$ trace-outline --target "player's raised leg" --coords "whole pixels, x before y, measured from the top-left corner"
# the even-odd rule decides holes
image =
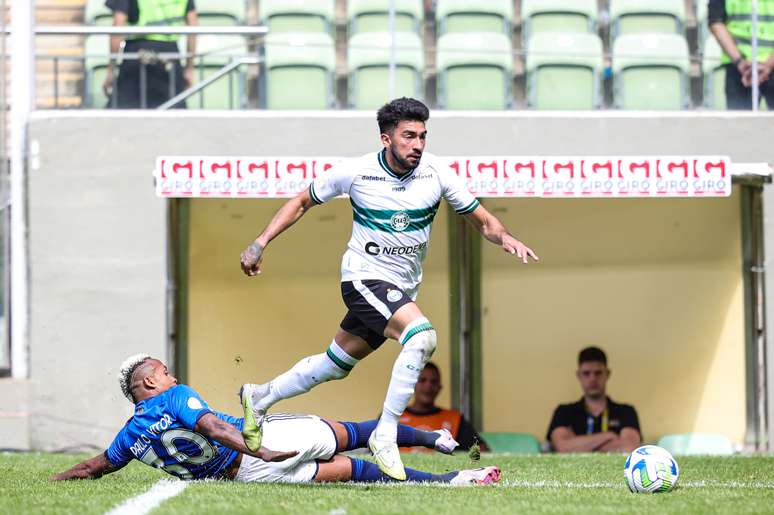
[[[399,418],[404,411],[413,393],[415,385],[424,366],[430,359],[437,345],[436,331],[415,303],[411,302],[398,309],[389,320],[384,333],[386,337],[398,340],[402,346],[402,350],[396,359],[379,423],[369,439],[369,448],[380,468],[384,473],[398,480],[406,479],[397,444],[397,431]]]
[[[402,447],[410,447],[421,446],[429,449],[433,449],[444,454],[451,454],[459,444],[448,430],[444,429],[432,431],[426,431],[405,425],[398,425],[397,434],[397,444]],[[337,451],[341,452],[367,448],[369,439],[377,425],[378,420],[371,420],[360,422],[337,422],[325,420],[334,431],[338,442]]]
[[[362,339],[340,328],[326,352],[303,358],[290,369],[268,383],[243,385],[240,391],[240,398],[244,413],[243,437],[248,448],[252,450],[260,448],[262,437],[262,426],[267,412],[270,407],[281,400],[297,396],[307,392],[321,383],[346,377],[358,362],[374,350]]]

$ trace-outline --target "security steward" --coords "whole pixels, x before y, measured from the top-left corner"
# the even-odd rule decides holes
[[[139,53],[140,58],[124,58],[121,63],[117,81],[114,81],[114,58],[110,60],[103,88],[110,99],[109,106],[125,109],[154,108],[178,94],[191,84],[193,79],[193,58],[187,57],[184,70],[178,58],[164,56],[159,54],[179,54],[178,42],[179,35],[148,34],[126,37],[123,51],[128,54]],[[129,25],[137,27],[199,25],[193,0],[107,0],[105,4],[113,13],[113,26]],[[119,53],[124,36],[111,36],[110,49],[112,56]],[[195,54],[196,48],[195,36],[188,36],[187,53],[190,57]],[[175,107],[185,107],[184,102]]]
[[[722,62],[726,70],[726,90],[727,108],[733,110],[752,110],[752,70],[755,65],[758,70],[758,82],[761,97],[765,98],[770,110],[774,108],[774,78],[772,74],[774,67],[774,0],[757,0],[757,28],[758,46],[756,55],[752,56],[752,36],[753,32],[752,13],[752,0],[709,0],[708,9],[708,21],[710,29],[723,50]]]

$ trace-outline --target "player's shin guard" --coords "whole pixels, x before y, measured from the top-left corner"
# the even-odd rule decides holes
[[[350,458],[352,470],[351,480],[359,482],[388,482],[395,480],[381,471],[377,465],[373,463],[355,458]],[[423,482],[431,482],[450,483],[459,473],[455,471],[442,474],[434,474],[422,471],[406,468],[406,478],[408,481]]]
[[[346,353],[334,340],[326,352],[304,358],[297,363],[289,370],[271,381],[269,394],[261,400],[260,408],[267,409],[280,400],[294,397],[307,392],[317,385],[328,381],[345,378],[359,361]]]
[[[404,411],[413,393],[415,385],[424,366],[430,359],[437,346],[437,339],[435,330],[426,318],[422,317],[415,320],[405,328],[400,338],[403,348],[394,365],[390,382],[381,417],[375,432],[376,439],[396,442],[398,420]]]

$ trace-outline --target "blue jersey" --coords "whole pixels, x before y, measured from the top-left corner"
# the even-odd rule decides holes
[[[211,410],[198,394],[187,385],[177,385],[163,393],[136,404],[134,414],[117,435],[105,454],[113,466],[120,467],[134,459],[163,470],[182,479],[200,479],[216,477],[232,463],[238,453],[205,436],[194,431],[197,422],[203,415],[211,413],[241,431],[244,420]]]

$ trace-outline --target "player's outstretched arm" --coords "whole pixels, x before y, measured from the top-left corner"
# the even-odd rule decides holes
[[[500,246],[506,252],[513,254],[522,259],[523,263],[528,263],[528,258],[539,261],[538,257],[532,250],[510,234],[500,220],[486,210],[483,206],[479,205],[474,211],[464,216],[468,221],[490,242]]]
[[[219,442],[229,448],[265,461],[269,461],[274,462],[283,461],[296,455],[297,451],[282,452],[274,451],[261,447],[255,452],[250,451],[244,442],[242,434],[232,425],[220,419],[212,413],[207,413],[200,418],[195,427],[195,431]]]
[[[84,461],[74,466],[70,469],[55,475],[50,478],[54,481],[76,479],[97,479],[104,475],[117,471],[123,467],[116,467],[110,463],[104,453]]]
[[[309,188],[285,203],[276,213],[265,229],[261,233],[241,254],[240,264],[243,271],[246,275],[251,277],[259,274],[264,250],[271,241],[301,218],[309,209],[315,205],[311,198]]]

